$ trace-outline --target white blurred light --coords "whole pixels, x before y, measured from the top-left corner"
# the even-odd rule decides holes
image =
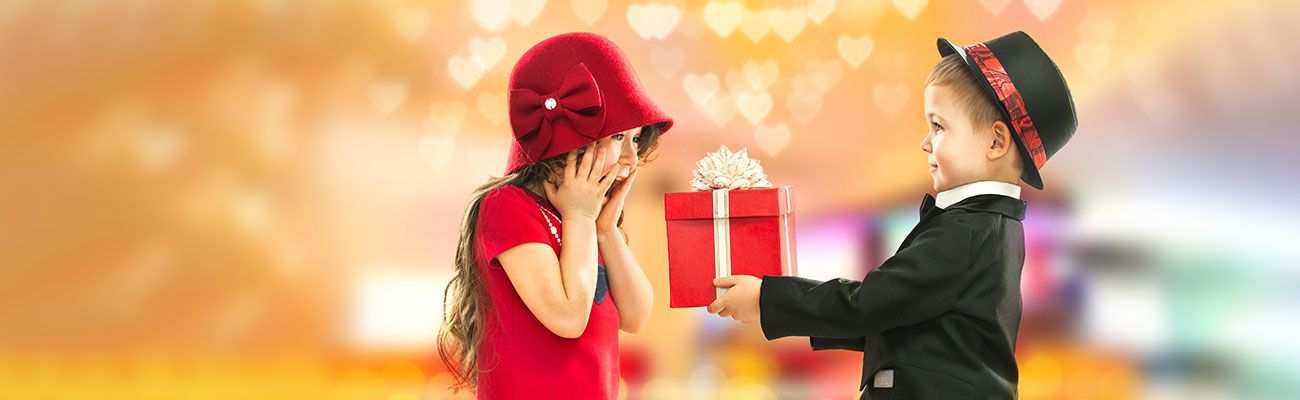
[[[1169,311],[1158,283],[1153,279],[1145,279],[1127,274],[1116,274],[1120,276],[1103,275],[1090,277],[1088,284],[1088,294],[1084,300],[1082,320],[1082,329],[1086,339],[1094,343],[1120,348],[1139,354],[1151,354],[1168,345],[1170,336],[1168,320]]]
[[[865,223],[859,219],[850,219],[830,220],[815,225],[809,224],[800,227],[798,242],[796,242],[799,268],[798,275],[806,278],[824,281],[838,278],[861,279],[863,274],[865,260],[862,259],[863,248],[867,243],[863,233]]]
[[[435,345],[437,332],[442,316],[443,289],[448,282],[447,278],[439,274],[424,272],[387,269],[361,268],[363,275],[356,280],[353,292],[350,328],[352,344],[365,350],[427,350]]]
[[[1074,218],[1073,236],[1080,237],[1140,239],[1162,248],[1193,249],[1222,249],[1248,254],[1269,254],[1273,260],[1292,262],[1300,259],[1300,246],[1292,246],[1293,238],[1300,237],[1300,230],[1294,225],[1279,222],[1290,220],[1294,212],[1265,204],[1254,207],[1232,207],[1225,204],[1246,204],[1253,200],[1248,193],[1224,195],[1201,193],[1189,186],[1188,192],[1145,190],[1122,190],[1111,187],[1080,184],[1076,201],[1077,207]]]
[[[688,379],[688,389],[692,397],[699,399],[706,399],[719,398],[722,384],[726,381],[726,374],[719,368],[712,365],[703,365],[694,370]]]

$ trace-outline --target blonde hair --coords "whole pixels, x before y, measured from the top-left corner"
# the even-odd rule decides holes
[[[456,391],[463,389],[476,390],[478,381],[478,351],[483,342],[485,331],[485,311],[490,303],[477,267],[474,246],[478,217],[483,198],[492,191],[505,186],[527,187],[545,183],[553,183],[559,171],[563,171],[568,152],[531,164],[503,177],[492,178],[472,192],[461,222],[460,236],[456,247],[453,276],[444,290],[443,319],[437,338],[438,355],[453,377],[452,388]],[[638,153],[640,164],[644,165],[657,147],[662,125],[656,124],[642,128]],[[624,215],[620,214],[617,224],[620,228]]]
[[[982,126],[991,124],[1002,119],[1000,110],[994,99],[985,93],[977,79],[968,68],[960,56],[956,54],[950,54],[942,58],[931,70],[925,82],[925,87],[933,85],[945,85],[952,89],[957,98],[959,104],[967,111],[973,126]]]
[[[949,87],[956,96],[958,104],[967,112],[973,128],[982,129],[998,121],[1004,122],[1010,131],[1009,135],[1016,135],[1013,125],[1004,119],[1001,113],[1001,109],[994,98],[984,91],[973,72],[969,69],[959,54],[950,54],[942,58],[932,69],[927,77],[924,87],[928,87],[932,85],[943,85]],[[1014,160],[1013,164],[1017,170],[1023,170],[1023,162],[1020,156],[1019,145],[1013,137],[1010,142],[1014,147],[1013,151],[1008,152]]]

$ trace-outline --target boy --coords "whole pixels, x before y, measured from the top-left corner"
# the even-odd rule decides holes
[[[1077,125],[1073,101],[1058,68],[1026,33],[1015,32],[983,43],[958,48],[942,38],[937,41],[942,60],[933,68],[926,83],[924,101],[929,132],[919,147],[927,153],[936,196],[925,195],[921,208],[921,218],[894,255],[859,281],[840,279],[822,282],[796,277],[727,276],[715,280],[715,286],[731,288],[707,309],[749,323],[758,321],[769,340],[787,336],[810,336],[813,349],[845,349],[864,352],[861,387],[864,399],[1015,399],[1018,373],[1014,352],[1021,311],[1020,276],[1024,258],[1023,226],[1026,204],[1019,199],[1019,179],[1042,190],[1039,168],[1069,140]]]

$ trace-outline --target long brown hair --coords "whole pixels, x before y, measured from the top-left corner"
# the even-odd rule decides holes
[[[526,188],[545,183],[553,183],[558,171],[563,171],[566,153],[531,164],[505,176],[492,178],[472,192],[461,222],[460,234],[455,254],[455,272],[444,291],[443,320],[437,339],[440,358],[453,377],[452,388],[457,391],[464,389],[473,390],[477,388],[478,369],[478,352],[485,335],[484,315],[490,299],[483,289],[482,277],[478,271],[474,248],[475,231],[483,198],[492,191],[508,185]],[[645,165],[657,147],[662,125],[654,124],[642,128],[637,151],[640,164]],[[618,225],[622,223],[623,215],[619,214]]]

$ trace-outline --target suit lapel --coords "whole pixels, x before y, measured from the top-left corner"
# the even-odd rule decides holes
[[[917,223],[904,239],[897,251],[907,247],[918,233],[919,233],[926,222],[945,210],[936,207],[935,199],[932,195],[926,194],[923,198],[922,203],[919,209],[920,219]]]

